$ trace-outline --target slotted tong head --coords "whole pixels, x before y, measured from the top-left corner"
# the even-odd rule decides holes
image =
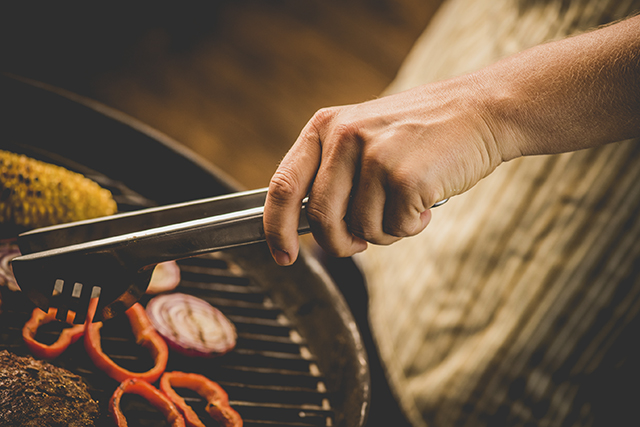
[[[100,296],[95,320],[109,319],[129,308],[144,295],[156,264],[166,261],[175,260],[265,240],[262,222],[266,188],[188,202],[42,228],[21,234],[18,238],[18,244],[22,255],[11,260],[13,271],[20,288],[37,306],[46,311],[52,306],[58,308],[58,319],[65,319],[68,311],[75,311],[75,324],[84,322],[90,298]],[[299,233],[310,231],[302,204]]]
[[[263,212],[267,189],[259,189],[189,202],[146,209],[94,219],[41,228],[21,234],[17,240],[22,255],[11,260],[13,271],[19,285],[33,303],[46,312],[51,307],[58,308],[57,319],[65,320],[69,310],[76,313],[74,323],[84,323],[90,298],[100,297],[94,320],[105,320],[124,312],[143,296],[148,286],[154,268],[158,263],[186,258],[225,249],[264,241]],[[303,234],[310,231],[306,216],[306,198],[302,203],[298,233]]]

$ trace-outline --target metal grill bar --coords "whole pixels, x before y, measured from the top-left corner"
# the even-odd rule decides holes
[[[224,356],[214,359],[196,359],[172,353],[167,370],[178,370],[201,373],[218,382],[228,392],[232,406],[242,415],[246,426],[331,426],[333,414],[321,375],[313,357],[305,345],[305,340],[262,290],[246,277],[229,273],[233,268],[228,262],[215,258],[181,261],[183,279],[177,291],[193,294],[210,302],[228,316],[237,328],[238,340],[236,349]],[[104,351],[116,362],[133,371],[143,371],[151,367],[152,361],[146,350],[136,345],[125,316],[106,322],[102,329],[102,343]],[[107,413],[105,403],[118,384],[94,368],[81,346],[76,344],[65,353],[56,363],[83,376],[95,398],[103,403],[103,412]],[[20,305],[5,300],[6,309],[1,315],[0,348],[27,354],[19,334],[30,314],[30,303],[22,300]],[[132,397],[124,400],[125,413],[138,425],[158,425],[162,418],[145,402]],[[43,342],[54,342],[62,328],[59,323],[42,326],[36,338]],[[204,406],[202,399],[188,394],[184,395],[194,407]],[[20,301],[21,294],[9,295]]]
[[[305,427],[334,425],[335,415],[326,391],[325,382],[314,357],[306,346],[306,340],[282,311],[263,290],[234,263],[222,254],[180,260],[181,282],[177,291],[191,294],[205,300],[223,312],[235,325],[238,335],[237,347],[226,355],[212,359],[191,358],[171,352],[167,369],[201,373],[219,383],[228,392],[231,404],[243,417],[245,427]],[[103,350],[116,362],[133,371],[146,371],[153,363],[147,351],[136,344],[125,315],[106,322],[101,330]],[[98,425],[105,426],[112,425],[107,416],[108,400],[118,384],[93,366],[80,341],[73,345],[54,363],[82,376],[87,383],[91,394],[101,405],[102,418]],[[32,304],[20,293],[4,293],[3,310],[0,314],[0,349],[7,349],[18,354],[29,354],[21,338],[22,327],[31,314]],[[133,395],[124,395],[122,406],[132,425],[147,426],[163,426],[163,417],[143,399]],[[119,182],[112,181],[98,173],[91,173],[91,177],[114,194],[121,212],[152,206],[153,202],[135,193]],[[63,326],[49,323],[41,327],[36,338],[44,342],[54,342]],[[205,420],[204,403],[200,397],[188,390],[178,390]],[[143,304],[150,298],[144,297]]]

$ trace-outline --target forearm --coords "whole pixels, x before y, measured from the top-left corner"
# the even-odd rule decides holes
[[[308,194],[307,217],[316,239],[325,250],[336,256],[348,256],[365,249],[367,243],[390,244],[401,238],[415,235],[426,227],[431,217],[429,207],[440,200],[463,193],[493,171],[500,163],[522,155],[550,154],[587,148],[640,135],[640,21],[638,17],[589,33],[532,48],[474,73],[419,87],[364,103],[323,109],[311,119],[281,163],[271,181],[264,213],[265,236],[275,258],[282,265],[291,264],[297,255],[297,227],[301,200]]]
[[[567,39],[538,46],[506,59],[474,74],[483,94],[486,118],[505,161],[521,155],[549,154],[576,150],[640,136],[640,15],[613,25]]]

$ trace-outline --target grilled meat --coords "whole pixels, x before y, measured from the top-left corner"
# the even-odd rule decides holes
[[[99,415],[98,403],[92,399],[80,377],[64,369],[55,366],[49,363],[29,357],[21,357],[6,351],[0,351],[0,425],[4,426],[39,427],[60,427],[64,426],[77,427],[93,426]]]

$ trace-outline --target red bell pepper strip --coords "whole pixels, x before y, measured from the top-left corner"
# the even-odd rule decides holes
[[[33,355],[42,359],[50,360],[56,358],[83,335],[85,329],[84,325],[73,325],[73,312],[68,312],[66,322],[73,326],[62,330],[56,342],[50,345],[39,342],[35,338],[38,328],[42,325],[56,320],[57,309],[52,307],[46,312],[38,308],[34,309],[31,317],[25,324],[22,331],[23,340]]]
[[[154,367],[146,372],[132,372],[118,365],[102,350],[100,332],[103,322],[91,323],[99,300],[96,298],[91,301],[85,325],[85,334],[84,343],[86,351],[95,365],[117,381],[122,382],[130,378],[140,379],[152,383],[160,377],[166,368],[169,353],[167,345],[151,324],[142,305],[137,303],[126,311],[137,344],[149,349],[154,359]]]
[[[144,398],[155,407],[162,412],[165,417],[172,427],[184,427],[185,423],[184,419],[176,407],[167,396],[147,382],[139,379],[129,378],[121,383],[112,396],[109,403],[109,410],[112,417],[118,427],[127,427],[128,423],[120,407],[120,401],[123,394],[128,393],[136,394]]]
[[[229,406],[228,395],[220,385],[204,376],[199,374],[174,371],[175,372],[165,372],[162,376],[160,382],[160,388],[178,408],[182,413],[185,419],[187,426],[192,427],[206,427],[205,426],[190,406],[185,402],[183,398],[174,391],[173,386],[182,388],[186,388],[194,391],[207,401],[206,410],[208,414],[218,422],[223,427],[243,427],[243,421],[239,414]]]

